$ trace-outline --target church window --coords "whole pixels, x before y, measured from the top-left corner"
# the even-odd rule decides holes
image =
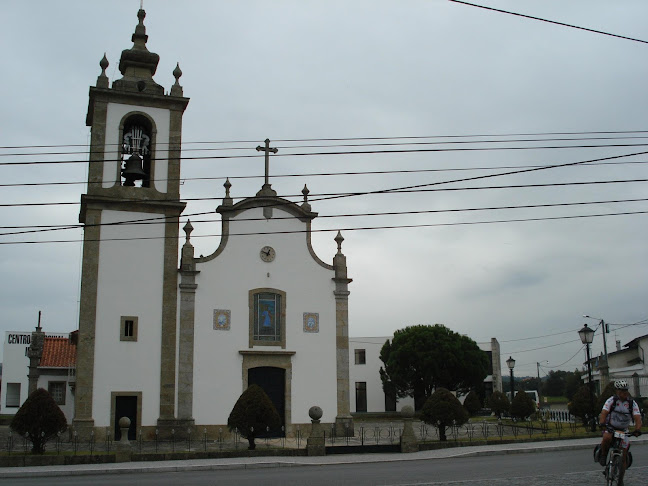
[[[250,336],[251,338],[250,347],[257,345],[269,345],[285,347],[285,293],[274,289],[257,289],[250,292],[250,325],[251,329]]]
[[[20,401],[21,383],[7,383],[6,402],[6,407],[20,407]]]
[[[355,384],[356,390],[355,394],[356,400],[356,412],[367,412],[367,397],[366,382],[356,382]]]
[[[138,318],[135,316],[122,316],[120,320],[120,341],[137,341],[138,322]]]
[[[366,364],[366,350],[364,349],[356,349],[354,350],[355,354],[355,364],[358,365],[362,365]]]
[[[65,405],[66,391],[66,382],[48,382],[48,391],[58,406],[59,405]]]
[[[136,186],[136,180],[141,187],[150,187],[152,162],[151,157],[152,133],[152,126],[150,120],[144,116],[135,114],[127,118],[123,127],[121,146],[121,158],[122,164],[121,173],[123,186]]]

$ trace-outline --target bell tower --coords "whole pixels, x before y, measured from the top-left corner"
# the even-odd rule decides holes
[[[91,127],[91,133],[87,193],[82,195],[79,221],[84,224],[84,234],[74,426],[80,434],[112,430],[120,414],[130,417],[136,428],[172,426],[175,420],[177,279],[179,217],[186,205],[180,201],[179,189],[182,117],[188,102],[178,81],[182,74],[178,65],[174,70],[175,83],[168,92],[153,80],[160,57],[148,50],[144,10],[140,8],[131,48],[122,51],[119,66],[122,77],[110,83],[106,73],[109,63],[105,55],[100,62],[101,71],[95,86],[90,87],[86,124]]]

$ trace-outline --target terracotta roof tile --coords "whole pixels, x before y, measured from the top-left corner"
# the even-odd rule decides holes
[[[68,338],[54,337],[45,337],[42,358],[39,366],[42,367],[67,368],[76,365],[76,345],[71,342]]]

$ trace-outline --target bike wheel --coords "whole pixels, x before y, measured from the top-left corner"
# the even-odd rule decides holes
[[[609,467],[607,477],[607,486],[617,486],[622,479],[623,468],[622,455],[614,454],[611,459],[609,463]]]

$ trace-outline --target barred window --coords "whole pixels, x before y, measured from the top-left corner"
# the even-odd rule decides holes
[[[65,405],[66,391],[66,382],[48,382],[48,390],[50,394],[58,406],[59,405]]]
[[[20,401],[21,383],[7,383],[6,402],[6,407],[20,407]]]

